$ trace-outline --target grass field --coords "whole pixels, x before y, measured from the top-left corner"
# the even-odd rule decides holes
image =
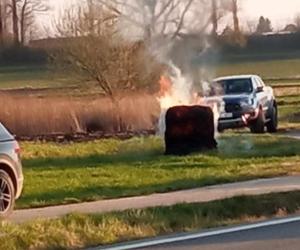
[[[279,117],[280,127],[285,129],[289,127],[299,129],[300,127],[300,96],[298,95],[295,96],[293,95],[289,96],[285,96],[277,97],[277,102],[279,106]]]
[[[267,80],[267,82],[274,83],[283,83],[299,82],[300,72],[299,73],[300,63],[300,59],[294,59],[292,60],[276,60],[256,61],[229,63],[224,64],[217,68],[217,75],[224,75],[247,74],[256,74]]]
[[[17,204],[17,208],[37,207],[60,204],[145,194],[197,187],[213,184],[290,174],[300,172],[300,142],[278,136],[253,136],[248,134],[230,133],[219,138],[219,150],[213,152],[193,155],[185,157],[169,157],[163,156],[163,143],[161,139],[155,137],[147,138],[136,138],[128,141],[108,140],[85,143],[78,143],[61,145],[48,143],[22,143],[24,161],[25,185],[24,194]],[[227,65],[219,70],[224,74],[247,73],[246,70],[261,70],[262,76],[276,76],[280,71],[281,77],[297,76],[297,70],[300,65],[300,60],[285,60],[281,61],[264,61],[262,65],[255,62]],[[9,86],[23,87],[24,78],[31,82],[30,87],[52,86],[53,80],[47,78],[47,73],[44,68],[20,67],[7,67],[0,69],[0,88]],[[294,127],[300,127],[300,117],[299,112],[300,100],[298,96],[279,97],[279,112],[281,128]],[[52,118],[58,116],[51,115],[45,120],[47,108],[38,104],[39,110],[34,113],[33,106],[30,111],[30,119],[24,115],[26,110],[21,111],[20,106],[13,99],[12,104],[16,107],[14,114],[23,114],[15,117],[22,117],[22,122],[11,121],[15,124],[22,124],[29,121],[29,126],[37,131],[38,126],[32,127],[33,119],[46,122],[52,129],[59,122]],[[57,110],[57,100],[52,106],[47,104],[48,109]],[[103,120],[96,111],[92,116]],[[7,112],[8,117],[12,118],[11,113]],[[63,108],[63,117],[67,109]],[[71,123],[67,122],[68,129]]]
[[[156,137],[144,138],[136,138],[125,141],[121,141],[113,139],[86,143],[76,143],[61,145],[50,143],[22,143],[24,163],[25,184],[23,196],[17,203],[17,208],[39,207],[49,205],[62,204],[146,194],[191,188],[214,184],[232,182],[253,179],[263,177],[271,177],[292,174],[300,172],[300,141],[272,135],[255,136],[248,134],[228,134],[222,136],[219,140],[219,149],[215,151],[182,157],[168,156],[163,155],[163,143],[161,139]]]
[[[131,210],[123,212],[98,215],[69,215],[60,219],[50,220],[40,220],[24,224],[17,225],[0,223],[0,236],[1,242],[0,249],[6,250],[27,249],[37,250],[52,249],[81,249],[93,246],[110,244],[118,242],[170,234],[175,233],[187,232],[214,227],[257,221],[275,217],[280,217],[299,212],[300,208],[300,192],[292,192],[288,193],[273,194],[245,197],[240,197],[200,204],[182,204],[170,207],[146,209],[140,210]]]
[[[63,76],[57,74],[52,72],[48,69],[46,65],[30,65],[28,66],[25,65],[21,66],[14,66],[0,67],[0,89],[29,88],[44,88],[53,87],[51,88],[59,87],[63,87],[71,85],[75,85],[78,84],[75,80],[74,83]]]
[[[290,123],[299,124],[300,122],[300,105],[286,105],[281,107],[280,106],[279,120]]]
[[[232,62],[222,63],[215,68],[216,72],[216,76],[239,74],[257,74],[266,79],[268,83],[296,83],[300,82],[300,74],[299,70],[300,66],[300,59],[269,60],[261,60],[253,60],[237,62]],[[0,88],[22,88],[27,87],[36,88],[53,87],[78,86],[82,85],[75,79],[71,79],[69,75],[68,77],[59,75],[48,70],[46,66],[41,65],[35,66],[34,65],[28,66],[22,66],[0,67]]]

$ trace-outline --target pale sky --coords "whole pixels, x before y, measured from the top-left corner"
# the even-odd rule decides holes
[[[242,25],[247,25],[247,21],[254,22],[252,23],[257,23],[260,16],[264,16],[269,18],[275,30],[283,29],[287,23],[290,23],[294,21],[296,15],[299,14],[300,16],[300,0],[239,0],[240,4],[240,17]],[[48,0],[54,8],[56,10],[60,9],[63,5],[72,3],[77,0]]]
[[[252,20],[258,20],[259,17],[262,16],[268,17],[272,23],[274,28],[284,28],[287,22],[293,22],[297,14],[300,14],[300,0],[240,0],[241,6],[241,12],[248,18]]]

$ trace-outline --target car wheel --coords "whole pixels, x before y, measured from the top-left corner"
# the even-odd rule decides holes
[[[14,187],[11,179],[7,173],[1,170],[0,171],[0,220],[8,216],[13,210],[14,205],[15,201],[15,196]]]
[[[219,126],[218,125],[217,132],[219,133],[223,133],[225,130]]]
[[[278,122],[278,114],[277,107],[275,106],[273,106],[272,111],[270,117],[270,121],[266,124],[267,128],[267,131],[270,133],[275,133],[277,132]]]
[[[250,129],[252,133],[260,134],[265,132],[265,119],[264,114],[262,108],[259,112],[257,119],[250,125]]]

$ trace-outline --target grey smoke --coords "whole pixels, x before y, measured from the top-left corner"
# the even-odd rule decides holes
[[[171,96],[159,100],[161,104],[162,113],[160,122],[163,123],[165,111],[172,105],[188,105],[193,104],[193,94],[198,93],[204,96],[210,91],[210,83],[215,76],[214,67],[218,59],[216,50],[208,34],[209,26],[205,27],[210,19],[210,0],[174,0],[173,3],[176,8],[172,8],[169,0],[124,0],[128,5],[123,5],[122,9],[124,14],[119,23],[119,28],[124,38],[131,41],[142,41],[145,43],[149,53],[158,61],[169,66],[167,73],[171,78],[173,83],[172,87]],[[180,32],[177,33],[180,21],[182,16],[184,17]],[[147,67],[147,58],[144,59],[145,64]],[[185,6],[191,6],[186,11]]]

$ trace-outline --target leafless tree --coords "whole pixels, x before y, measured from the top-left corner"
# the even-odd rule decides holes
[[[212,33],[213,35],[217,35],[218,27],[218,17],[217,6],[217,2],[216,0],[212,0],[212,14],[211,16],[213,29],[212,27]]]
[[[240,27],[238,13],[238,0],[232,0],[232,12],[233,18],[234,28],[234,32],[238,34],[239,32],[240,34]]]
[[[297,14],[295,18],[295,25],[296,25],[298,30],[300,30],[300,14]]]
[[[252,20],[248,20],[246,23],[247,27],[247,33],[250,34],[254,34],[256,30],[257,26],[257,25],[256,21]]]
[[[96,0],[111,10],[114,14],[120,18],[124,30],[136,36],[135,38],[146,41],[154,37],[161,36],[168,37],[172,39],[176,38],[188,33],[199,33],[204,31],[211,25],[210,4],[211,0]]]
[[[238,0],[224,0],[222,6],[223,4],[223,8],[224,8],[231,13],[233,22],[233,30],[236,34],[240,33],[240,27],[238,14],[239,10],[239,7]]]
[[[4,20],[3,15],[5,7],[4,7],[2,2],[0,0],[0,45],[2,48],[4,41]]]
[[[124,41],[120,35],[117,28],[117,20],[114,13],[110,10],[89,0],[85,5],[78,6],[74,6],[64,12],[61,18],[56,23],[56,29],[59,36],[58,41],[61,41],[52,57],[54,65],[65,72],[70,72],[78,78],[91,84],[94,83],[98,85],[102,91],[102,93],[110,98],[115,108],[115,113],[118,125],[117,130],[122,130],[122,123],[119,112],[119,106],[120,94],[125,91],[135,90],[146,85],[156,77],[154,70],[159,70],[160,66],[154,62],[149,55],[148,60],[149,65],[153,65],[150,70],[144,66],[143,60],[146,56],[143,42],[132,42]]]
[[[230,42],[234,44],[239,44],[237,45],[243,46],[246,44],[246,40],[245,36],[242,33],[240,27],[240,23],[238,14],[239,12],[239,1],[237,0],[224,0],[223,5],[224,8],[232,14],[233,26],[233,30],[232,34],[230,38]]]
[[[9,24],[9,20],[8,20],[10,12],[8,10],[9,5],[11,0],[0,0],[0,46],[2,46],[7,42],[8,38],[8,34],[10,31],[8,28]]]
[[[15,45],[18,45],[19,43],[19,33],[18,16],[18,9],[17,5],[19,0],[11,0],[11,4],[10,4],[12,15],[13,34],[13,40]]]
[[[219,25],[220,20],[228,14],[229,7],[231,3],[230,4],[229,0],[211,0],[211,16],[212,30],[212,34],[216,35],[218,31]]]
[[[29,36],[30,32],[30,28],[34,25],[36,17],[36,15],[40,15],[49,11],[49,5],[47,4],[47,0],[22,0],[20,3],[20,18],[19,16],[20,22],[19,20],[20,28],[20,41],[22,45],[24,45],[26,41],[26,37],[27,33]]]
[[[17,45],[21,44],[24,45],[26,41],[26,36],[30,34],[30,30],[35,23],[37,15],[47,12],[49,9],[48,0],[9,0],[10,2],[6,4],[6,14],[11,16],[12,31],[14,44]]]

